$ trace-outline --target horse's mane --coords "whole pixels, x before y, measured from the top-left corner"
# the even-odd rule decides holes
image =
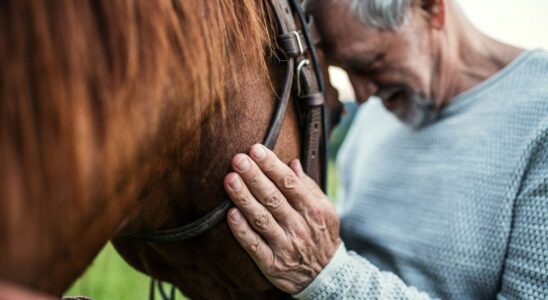
[[[249,69],[261,68],[266,72],[265,53],[270,39],[265,21],[267,13],[262,0],[103,0],[85,1],[63,0],[51,1],[11,0],[0,2],[0,211],[0,244],[10,240],[24,216],[37,215],[35,211],[63,203],[28,206],[29,198],[36,204],[50,199],[82,196],[104,182],[91,183],[92,188],[83,191],[85,175],[93,173],[101,161],[108,160],[110,164],[123,164],[116,158],[132,156],[143,140],[142,136],[153,135],[169,103],[184,101],[183,109],[199,112],[223,107],[227,83],[239,85],[238,75]],[[122,151],[106,141],[116,141],[117,145],[124,145]],[[60,188],[63,183],[75,190]],[[102,149],[100,156],[94,149]]]

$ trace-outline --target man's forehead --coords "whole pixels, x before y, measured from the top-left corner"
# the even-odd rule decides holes
[[[373,28],[362,23],[358,19],[353,13],[348,0],[319,0],[313,5],[313,9],[310,11],[314,16],[319,30],[322,37],[322,48],[327,51],[330,59],[343,60],[353,57],[355,53],[362,53],[373,49],[379,38],[379,32]]]

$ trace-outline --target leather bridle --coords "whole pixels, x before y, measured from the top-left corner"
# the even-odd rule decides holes
[[[324,99],[324,83],[315,46],[318,40],[313,18],[306,18],[299,0],[269,0],[275,18],[277,29],[277,44],[286,65],[285,79],[283,81],[281,91],[272,119],[263,143],[268,149],[273,149],[277,142],[292,92],[298,109],[299,121],[303,135],[302,152],[301,159],[304,171],[316,181],[325,192],[327,167],[326,162],[327,120],[326,116],[327,108]],[[123,235],[119,237],[152,242],[177,242],[186,240],[202,234],[218,224],[226,217],[228,211],[233,205],[227,197],[224,201],[206,215],[188,224],[173,229],[161,230],[149,233],[135,233]],[[298,28],[295,22],[294,13],[297,17],[302,29]]]
[[[299,0],[268,0],[275,18],[277,29],[277,44],[286,67],[286,71],[274,113],[263,142],[265,146],[272,150],[277,143],[291,95],[293,94],[298,110],[299,122],[303,135],[301,158],[304,171],[317,182],[326,193],[327,157],[326,153],[328,124],[327,123],[327,108],[324,96],[324,83],[315,46],[320,40],[312,18],[306,18],[303,9]],[[225,198],[220,204],[207,214],[196,220],[180,227],[148,233],[133,233],[120,236],[122,238],[161,243],[180,242],[200,235],[222,222],[233,205],[229,199]],[[149,299],[154,299],[156,286],[164,300],[175,299],[175,288],[172,283],[169,293],[165,291],[161,281],[151,278]],[[294,15],[298,17],[300,29],[296,25]]]

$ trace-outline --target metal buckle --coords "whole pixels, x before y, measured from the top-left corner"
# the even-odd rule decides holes
[[[298,96],[302,96],[301,78],[302,72],[303,67],[308,66],[310,63],[311,62],[307,59],[303,59],[305,60],[300,61],[296,68],[297,84],[297,94]]]
[[[299,50],[299,52],[298,56],[304,55],[304,50],[303,45],[301,40],[300,35],[298,31],[291,31],[290,33],[296,37],[294,38],[296,38]]]

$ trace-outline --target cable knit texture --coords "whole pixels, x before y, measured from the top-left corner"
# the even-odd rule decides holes
[[[310,299],[548,299],[548,53],[542,50],[525,51],[503,70],[478,86],[456,97],[444,110],[438,121],[419,130],[406,127],[385,110],[380,102],[374,101],[362,106],[339,155],[338,164],[341,175],[341,232],[347,248],[357,254],[341,248],[329,264],[311,284],[295,297]]]

